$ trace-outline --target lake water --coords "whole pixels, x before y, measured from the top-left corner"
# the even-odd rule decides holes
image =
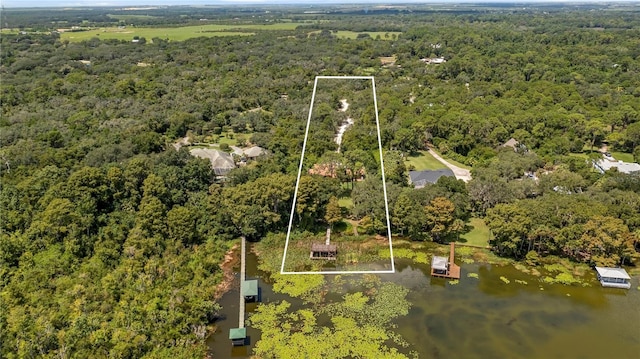
[[[417,351],[421,358],[592,358],[640,358],[640,294],[638,278],[633,277],[631,290],[602,288],[594,278],[590,281],[591,287],[552,285],[541,282],[539,278],[522,273],[511,266],[472,264],[462,264],[462,276],[458,284],[452,285],[447,280],[430,278],[428,266],[396,258],[396,274],[380,275],[383,280],[393,281],[410,289],[407,299],[413,304],[409,314],[396,320],[397,331],[411,346],[402,352]],[[228,336],[229,329],[238,325],[238,282],[221,300],[225,318],[217,323],[218,329],[208,340],[213,358],[249,358],[252,345],[232,349]],[[250,253],[247,258],[247,277],[259,278],[263,303],[287,299],[295,310],[302,305],[300,300],[272,292],[271,285],[262,280],[263,274],[257,271],[255,254]],[[261,337],[259,331],[248,327],[251,345]],[[247,304],[247,314],[254,310],[257,304]],[[468,273],[478,273],[478,278],[467,277]],[[504,283],[499,277],[509,278],[510,283]],[[516,279],[527,283],[516,283]]]

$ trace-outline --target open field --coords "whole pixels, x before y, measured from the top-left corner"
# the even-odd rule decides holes
[[[417,170],[432,170],[443,169],[447,168],[446,166],[437,160],[427,151],[419,151],[420,154],[416,156],[412,155],[407,157],[406,164],[407,167],[412,166]]]
[[[212,24],[193,26],[171,27],[111,27],[99,28],[83,31],[65,32],[61,33],[61,40],[78,41],[82,41],[97,37],[103,39],[132,40],[134,36],[143,37],[148,41],[155,37],[177,41],[181,41],[196,37],[237,36],[249,36],[254,35],[254,31],[285,30],[293,30],[304,23],[277,23],[265,25],[218,25]]]
[[[458,242],[471,245],[482,246],[489,246],[490,233],[489,229],[482,218],[471,218],[469,224],[472,228],[473,227],[471,231],[460,236],[460,240]]]
[[[383,40],[392,40],[394,35],[398,36],[402,34],[401,32],[365,32],[343,31],[332,31],[332,34],[339,38],[348,39],[356,39],[358,35],[363,34],[367,34],[374,39],[378,36]],[[319,34],[321,31],[313,31],[308,34]]]

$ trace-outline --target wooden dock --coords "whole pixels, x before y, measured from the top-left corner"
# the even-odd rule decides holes
[[[434,263],[439,257],[440,261],[439,264],[444,265],[447,257],[441,257],[433,256],[432,263],[431,276],[436,277],[441,277],[455,279],[460,279],[460,266],[456,265],[454,261],[455,251],[455,243],[451,241],[450,246],[450,252],[448,260],[446,264],[446,271],[445,267],[441,267],[435,268]]]
[[[241,287],[239,297],[239,324],[238,328],[244,328],[245,312],[245,299],[243,293],[242,287],[244,283],[246,276],[246,264],[245,260],[246,252],[246,239],[244,236],[240,239],[242,240],[241,245],[241,259],[240,282]]]

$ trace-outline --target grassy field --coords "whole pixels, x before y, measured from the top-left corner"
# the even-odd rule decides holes
[[[353,200],[349,197],[342,197],[338,199],[338,202],[341,208],[342,207],[349,209],[353,208]]]
[[[489,246],[490,233],[489,229],[485,223],[483,219],[477,218],[471,218],[469,224],[472,227],[471,231],[460,236],[459,242],[471,245],[482,246]]]
[[[611,155],[617,160],[621,160],[625,162],[635,162],[633,156],[634,155],[629,153],[610,151]],[[570,153],[569,156],[584,158],[585,160],[589,159],[590,151],[589,152],[588,150],[581,153]],[[597,157],[601,157],[601,155],[596,151],[592,151],[597,153]]]
[[[218,139],[217,143],[220,144],[225,144],[225,143],[231,146],[235,146],[238,144],[238,140],[245,141],[249,139],[254,134],[252,133],[222,133]]]
[[[620,152],[611,152],[611,155],[617,160],[621,160],[625,162],[635,162],[633,156],[633,154]]]
[[[249,36],[254,35],[254,31],[285,30],[293,30],[304,23],[277,23],[265,25],[220,25],[210,24],[194,26],[152,28],[153,27],[111,27],[99,28],[85,31],[67,32],[61,34],[61,40],[78,41],[87,40],[96,37],[104,39],[132,40],[134,36],[143,37],[149,42],[154,37],[176,41],[182,41],[191,38],[198,37],[235,36],[239,35],[244,36]]]
[[[569,153],[568,155],[572,157],[576,157],[581,158],[586,160],[589,159],[588,155],[584,153]]]
[[[348,39],[356,39],[359,34],[369,34],[370,37],[374,39],[378,36],[383,40],[391,40],[395,33],[396,37],[402,34],[401,32],[361,32],[345,31],[341,31],[333,32],[331,33],[339,38]],[[313,31],[308,34],[320,33],[320,31]]]
[[[437,160],[427,151],[420,151],[420,154],[415,156],[408,156],[406,162],[406,167],[414,166],[415,170],[432,170],[443,169],[447,168],[446,166]]]
[[[443,153],[438,153],[440,156],[451,164],[455,165],[455,166],[469,170],[473,169],[472,168],[472,167],[461,163],[455,160],[454,160],[447,156],[442,154]]]

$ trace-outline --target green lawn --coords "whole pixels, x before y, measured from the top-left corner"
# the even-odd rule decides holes
[[[461,163],[448,157],[449,156],[444,155],[441,153],[435,152],[438,154],[444,159],[449,162],[449,163],[461,168],[469,170],[473,169],[472,168],[472,167]]]
[[[621,160],[625,162],[635,162],[633,156],[633,154],[620,152],[611,152],[611,155],[617,160]]]
[[[584,153],[569,153],[568,155],[572,157],[576,157],[587,160],[588,159],[589,159],[588,155]]]
[[[412,155],[407,157],[406,164],[407,167],[411,166],[411,165],[415,167],[415,170],[432,170],[443,169],[447,168],[446,166],[437,160],[427,151],[420,151],[420,155]]]
[[[625,162],[635,162],[633,156],[634,155],[629,153],[610,151],[611,155],[617,160],[621,160]],[[591,151],[587,150],[583,151],[585,152],[579,153],[570,153],[569,156],[577,157],[587,159],[589,159],[589,155],[591,154]],[[601,157],[601,156],[598,151],[592,151],[597,153],[597,157]]]
[[[304,23],[275,23],[277,24],[258,25],[254,24],[246,25],[226,25],[206,24],[194,26],[154,28],[148,27],[110,27],[98,28],[85,31],[65,32],[61,33],[61,40],[78,41],[87,40],[96,37],[104,39],[132,40],[134,36],[143,37],[148,41],[155,37],[177,41],[182,41],[190,38],[199,37],[233,36],[237,35],[248,36],[255,34],[248,31],[285,30],[293,30]],[[249,32],[240,32],[240,30],[244,30]]]
[[[472,227],[471,231],[460,236],[459,242],[462,243],[479,246],[489,246],[490,233],[489,229],[482,218],[471,218],[468,225]]]
[[[342,207],[349,209],[353,208],[353,200],[349,197],[342,197],[338,199],[339,206]]]
[[[225,143],[231,146],[235,146],[238,144],[238,140],[246,141],[247,140],[254,134],[252,133],[222,133],[218,139],[217,143],[219,144],[223,144]]]

